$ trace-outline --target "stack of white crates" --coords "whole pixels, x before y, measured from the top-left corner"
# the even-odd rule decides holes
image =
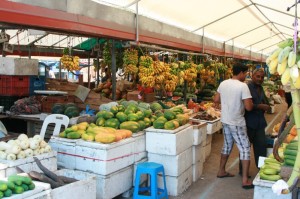
[[[128,138],[115,143],[107,144],[103,144],[94,142],[90,142],[82,140],[78,140],[71,142],[67,139],[63,138],[54,138],[53,135],[49,142],[53,149],[57,150],[59,165],[61,168],[74,169],[87,172],[96,176],[97,191],[96,195],[98,199],[108,199],[113,198],[127,191],[132,188],[133,176],[133,166],[135,159],[135,138]]]
[[[146,150],[148,153],[148,161],[162,164],[164,166],[168,195],[175,196],[179,195],[189,188],[193,181],[193,170],[192,163],[193,159],[192,154],[192,147],[194,139],[193,136],[193,125],[187,124],[174,130],[155,129],[152,127],[146,128]],[[163,187],[163,180],[160,176],[158,181],[159,187]]]
[[[207,160],[211,152],[212,135],[217,132],[221,130],[222,128],[222,124],[220,120],[221,119],[216,119],[218,120],[210,121],[206,121],[207,125],[207,135],[206,140],[204,145],[205,155],[205,160]]]
[[[194,137],[192,149],[193,165],[193,182],[196,182],[200,177],[203,173],[203,165],[205,161],[205,149],[207,134],[207,123],[203,122],[204,123],[199,123],[193,124],[193,137]]]

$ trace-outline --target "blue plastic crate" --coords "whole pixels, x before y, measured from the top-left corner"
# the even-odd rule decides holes
[[[30,76],[30,81],[29,94],[30,96],[35,95],[34,90],[45,90],[45,82],[46,80],[45,76]]]

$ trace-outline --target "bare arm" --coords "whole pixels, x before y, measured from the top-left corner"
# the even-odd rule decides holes
[[[244,106],[247,111],[251,111],[253,109],[253,105],[252,98],[248,98],[243,100]]]
[[[216,104],[220,104],[221,103],[221,99],[220,94],[221,93],[217,92],[216,93],[214,96],[214,103]]]

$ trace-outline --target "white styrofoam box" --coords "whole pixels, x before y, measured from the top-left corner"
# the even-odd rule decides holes
[[[182,173],[192,165],[192,147],[191,147],[177,155],[170,155],[160,154],[148,153],[148,161],[150,162],[154,162],[164,165],[165,175],[172,176],[178,176]]]
[[[134,140],[134,162],[136,162],[146,157],[147,157],[146,146],[146,138],[145,133],[143,130],[142,132],[134,133],[132,136],[132,137]]]
[[[201,124],[197,124],[193,125],[193,129],[194,139],[193,145],[199,145],[203,143],[204,142],[205,142],[207,134],[207,124],[205,123],[199,123]]]
[[[205,162],[205,148],[200,145],[196,145],[198,146],[192,146],[192,164],[194,164],[199,161],[204,162]]]
[[[14,174],[18,173],[17,169],[16,168],[17,166],[26,172],[35,171],[41,172],[41,171],[36,164],[32,156],[27,158],[14,160],[15,161],[4,160],[0,160],[0,177],[5,177]],[[50,151],[52,152],[41,154],[36,156],[46,168],[52,171],[56,171],[57,169],[57,153],[54,151]]]
[[[52,150],[57,151],[57,164],[58,168],[74,169],[76,168],[75,164],[76,164],[75,160],[76,158],[76,154],[75,150],[76,140],[72,140],[63,138],[59,138],[52,136],[48,143],[52,148]]]
[[[17,58],[8,57],[0,57],[0,74],[5,75],[38,75],[38,59]]]
[[[145,158],[139,161],[134,163],[133,178],[133,186],[135,186],[135,180],[136,174],[137,164],[140,163],[144,162],[148,162],[148,160],[149,159]],[[146,182],[147,180],[147,175],[141,175],[140,178],[140,185]]]
[[[213,122],[209,122],[208,120],[207,125],[207,134],[212,134],[218,131],[222,128],[222,124],[220,120],[220,119],[217,120]]]
[[[199,161],[194,164],[193,165],[193,182],[195,182],[200,178],[203,173],[203,166],[204,162]]]
[[[177,155],[182,152],[189,148],[193,145],[193,127],[190,125],[186,126],[185,124],[186,128],[182,129],[182,130],[175,133],[160,133],[159,131],[160,129],[155,129],[158,130],[157,132],[155,132],[147,131],[147,128],[146,131],[146,150],[148,153],[152,153],[170,155]]]
[[[96,174],[105,175],[109,174],[126,167],[134,163],[134,138],[128,138],[114,143],[108,144],[104,144],[92,142],[89,142],[81,140],[77,142],[76,147],[76,156],[75,163],[76,169],[84,171],[88,171],[92,172]]]
[[[133,179],[133,167],[132,165],[130,166],[122,169],[108,175],[100,175],[96,174],[96,189],[97,187],[96,198],[99,199],[110,199],[115,197],[127,191],[132,188],[133,184],[132,185]]]
[[[211,144],[212,140],[212,136],[214,135],[210,134],[208,135],[207,135],[205,143],[207,143],[205,145]]]
[[[211,152],[211,144],[212,143],[208,144],[204,147],[205,153],[205,160],[207,160]]]
[[[56,171],[57,169],[57,156],[43,159],[40,160],[41,164],[45,166],[45,167],[51,171]],[[33,163],[28,163],[17,166],[23,170],[23,171],[28,172],[33,171],[42,172],[35,162],[31,162]],[[18,173],[16,167],[8,167],[6,170],[6,176],[10,176],[10,175]]]
[[[52,190],[50,194],[52,199],[60,199],[65,198],[78,199],[87,198],[92,199],[96,199],[96,175],[89,173],[81,171],[66,169],[62,169],[55,172],[58,175],[60,175],[68,177],[77,179],[78,181],[53,189]]]
[[[188,189],[191,185],[193,181],[193,171],[192,166],[185,171],[179,176],[173,177],[175,176],[165,176],[166,180],[166,184],[168,193],[168,195],[175,196],[176,196],[182,193]],[[163,180],[162,176],[159,176],[158,179],[158,185],[161,189],[163,186]]]
[[[287,194],[283,194],[279,195],[275,194],[272,190],[272,187],[275,182],[271,181],[263,180],[261,180],[258,173],[254,179],[253,182],[254,188],[254,192],[253,199],[259,199],[263,198],[268,199],[290,199],[292,198],[292,194],[291,193]]]

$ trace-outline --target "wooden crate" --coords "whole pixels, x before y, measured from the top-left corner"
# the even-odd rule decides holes
[[[51,96],[39,95],[41,96],[37,96],[37,97],[41,104],[41,111],[47,113],[51,113],[52,106],[56,103],[60,103],[64,104],[69,103],[74,103],[75,101],[75,96],[70,95],[60,96]]]

